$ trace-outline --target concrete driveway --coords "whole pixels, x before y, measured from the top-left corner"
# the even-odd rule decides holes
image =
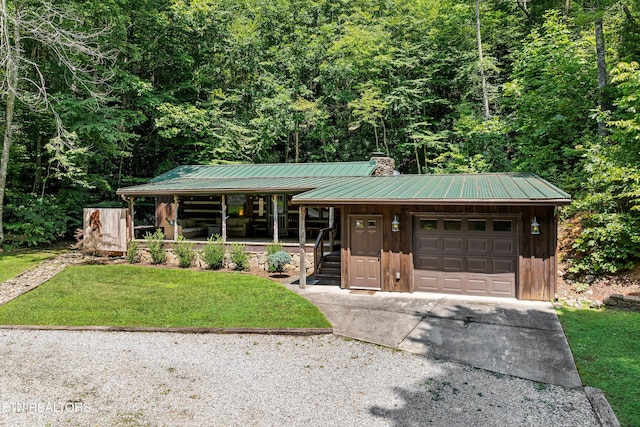
[[[319,308],[333,325],[335,334],[441,359],[448,360],[495,372],[540,382],[572,388],[581,388],[581,382],[571,353],[559,321],[550,303],[423,293],[403,294],[398,293],[344,290],[334,286],[311,285],[302,290],[295,284],[288,284],[290,289],[307,299]]]

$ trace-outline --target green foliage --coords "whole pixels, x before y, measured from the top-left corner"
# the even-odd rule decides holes
[[[39,197],[32,194],[27,194],[15,197],[11,197],[11,201],[5,207],[5,239],[4,244],[9,247],[35,246],[53,243],[68,236],[70,227],[78,223],[71,216],[67,205],[54,196]]]
[[[268,255],[267,259],[268,263],[268,268],[269,272],[274,272],[283,273],[285,265],[291,263],[291,257],[289,253],[283,251],[279,251]]]
[[[578,176],[581,166],[581,159],[576,147],[595,135],[596,120],[590,119],[592,111],[597,106],[596,89],[597,85],[596,64],[592,57],[592,47],[586,37],[575,37],[570,27],[572,20],[563,18],[558,11],[551,11],[545,15],[542,27],[531,32],[526,38],[522,49],[516,52],[511,79],[505,86],[506,102],[513,111],[511,121],[516,142],[514,162],[519,170],[535,172],[555,183],[563,184],[574,183],[572,175]]]
[[[152,259],[152,264],[156,265],[166,263],[167,259],[166,251],[164,247],[164,233],[159,229],[153,233],[147,232],[144,236],[146,243]]]
[[[640,219],[633,215],[622,213],[593,213],[583,215],[580,221],[581,231],[575,239],[572,246],[573,252],[568,260],[570,264],[569,271],[577,275],[614,273],[634,267],[634,261],[640,258]]]
[[[278,241],[279,242],[272,242],[266,245],[266,251],[267,255],[270,255],[283,250],[283,247],[282,242]]]
[[[234,265],[234,269],[238,271],[243,271],[249,268],[248,258],[248,254],[245,250],[244,244],[236,243],[232,245],[230,256],[231,261]]]
[[[191,267],[197,256],[197,253],[195,249],[195,243],[189,241],[183,236],[178,236],[175,243],[174,242],[172,246],[174,254],[178,257],[179,265],[180,268],[187,268]]]
[[[127,248],[126,257],[128,261],[130,264],[134,264],[140,262],[139,246],[139,242],[132,240],[130,240],[127,244]]]
[[[220,236],[210,236],[201,254],[201,258],[206,264],[208,269],[215,270],[222,268],[224,263],[224,258],[225,254],[224,245]]]

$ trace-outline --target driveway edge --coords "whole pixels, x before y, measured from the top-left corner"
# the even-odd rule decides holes
[[[196,327],[137,327],[115,326],[67,326],[45,325],[0,325],[0,330],[12,329],[15,330],[34,330],[87,331],[116,332],[156,332],[194,334],[250,334],[273,335],[284,335],[307,336],[314,335],[333,334],[333,328],[218,328]]]
[[[601,389],[589,387],[584,387],[584,391],[601,426],[606,427],[620,427],[621,425]]]

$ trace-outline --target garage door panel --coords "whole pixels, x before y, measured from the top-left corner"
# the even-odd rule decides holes
[[[447,252],[451,252],[462,253],[463,251],[463,238],[457,238],[445,237],[442,238],[443,246],[443,251]]]
[[[511,259],[492,259],[492,273],[508,273],[515,272],[515,261]]]
[[[442,270],[446,272],[460,272],[464,271],[464,259],[460,257],[442,257]]]
[[[479,239],[475,238],[473,239],[469,238],[468,241],[468,253],[479,253],[483,254],[487,253],[489,245],[488,239]]]
[[[463,279],[458,276],[452,276],[446,275],[443,279],[442,284],[442,288],[444,292],[462,293],[463,289]]]
[[[467,286],[468,293],[475,294],[487,294],[489,290],[489,284],[487,278],[483,277],[476,277],[474,278],[468,278],[468,288]]]
[[[515,297],[515,286],[514,279],[509,275],[497,275],[499,276],[492,279],[492,293],[498,295],[502,295],[511,297]]]
[[[468,271],[478,273],[489,273],[489,261],[485,258],[470,258],[467,260],[468,266]]]
[[[514,240],[510,239],[492,239],[493,247],[493,253],[497,255],[510,255],[514,253],[515,246],[514,245]]]
[[[435,237],[431,237],[419,236],[416,240],[416,248],[417,252],[429,251],[431,250],[436,251],[441,250],[441,246],[437,245],[441,242],[441,239]]]
[[[437,276],[431,275],[432,276],[426,275],[419,275],[416,286],[416,290],[419,291],[438,292],[439,290],[438,284],[439,280]]]
[[[431,256],[421,255],[416,258],[415,268],[423,270],[436,270],[441,269],[440,262],[439,264],[440,259],[439,257]]]

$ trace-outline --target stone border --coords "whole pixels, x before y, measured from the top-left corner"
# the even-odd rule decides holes
[[[608,298],[604,300],[604,304],[611,307],[628,309],[636,311],[640,311],[640,297],[632,296],[626,296],[622,294],[611,294]]]

